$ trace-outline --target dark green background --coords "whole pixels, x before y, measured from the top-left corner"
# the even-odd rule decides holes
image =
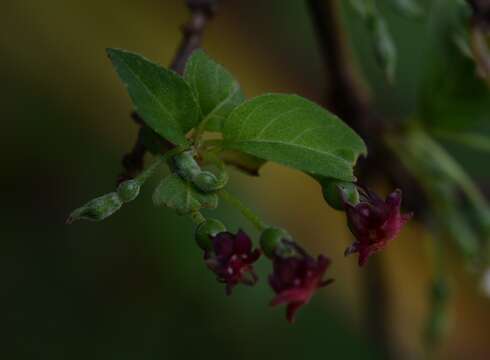
[[[264,280],[256,288],[238,288],[230,298],[204,266],[201,253],[192,240],[193,228],[189,220],[151,205],[151,186],[146,187],[139,199],[103,223],[63,224],[68,213],[86,200],[112,190],[120,170],[120,156],[131,147],[136,128],[129,118],[130,102],[104,54],[105,47],[120,47],[139,52],[151,59],[168,65],[181,36],[177,27],[189,17],[182,1],[115,1],[9,0],[2,2],[0,41],[1,157],[0,324],[0,357],[7,359],[182,359],[202,357],[217,359],[314,359],[376,359],[379,353],[361,327],[363,307],[360,273],[353,258],[343,259],[342,250],[350,240],[342,216],[322,204],[319,190],[312,181],[293,171],[272,165],[265,168],[263,182],[233,172],[234,186],[249,204],[275,223],[289,228],[314,252],[325,252],[334,259],[332,274],[338,282],[319,293],[308,307],[302,309],[294,326],[287,324],[282,309],[267,308],[273,294]],[[305,6],[301,0],[243,1],[225,1],[206,35],[205,46],[209,53],[236,74],[248,96],[270,91],[298,93],[319,102],[324,96],[324,76]],[[360,62],[384,117],[405,120],[416,111],[420,80],[431,55],[426,21],[413,22],[390,12],[383,1],[382,7],[394,32],[400,52],[396,85],[390,89],[375,66],[361,21],[346,7],[346,14]],[[389,273],[392,329],[400,352],[410,358],[421,355],[421,328],[426,311],[429,270],[425,256],[424,229],[414,225],[392,248],[392,253],[380,255]],[[450,310],[451,324],[440,354],[441,358],[462,358],[471,352],[476,360],[488,356],[490,306],[475,284],[479,280],[467,275],[455,255],[451,281],[455,288]],[[481,166],[489,157],[466,152],[458,154],[485,185],[488,179]],[[246,225],[225,206],[215,216],[225,218],[232,229]],[[266,279],[270,266],[264,261],[258,265],[262,280]]]

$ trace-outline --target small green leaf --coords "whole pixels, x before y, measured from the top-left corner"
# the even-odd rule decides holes
[[[189,86],[179,75],[152,62],[137,54],[117,49],[107,49],[108,54],[115,67],[120,78],[127,87],[136,110],[148,126],[152,128],[155,132],[176,145],[187,145],[185,134],[199,123],[199,110],[198,105]]]
[[[156,206],[164,206],[175,209],[180,215],[188,214],[197,211],[202,208],[216,208],[218,204],[218,198],[216,194],[212,193],[203,193],[194,188],[191,183],[174,174],[170,174],[160,182],[153,195],[153,201]]]
[[[264,159],[273,161],[317,175],[348,181],[354,180],[353,167],[359,155],[367,152],[364,142],[357,134],[334,115],[312,102],[296,95],[274,94],[269,94],[254,98],[238,106],[225,121],[223,129],[224,143],[225,148],[237,150]]]
[[[234,108],[245,100],[239,84],[227,70],[208,56],[203,50],[196,50],[189,59],[186,66],[184,74],[184,78],[191,87],[200,106],[202,114],[206,123],[206,129],[213,131],[220,131],[224,120]]]

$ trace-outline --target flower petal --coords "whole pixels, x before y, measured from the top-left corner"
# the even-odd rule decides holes
[[[292,289],[281,291],[271,302],[271,306],[274,306],[287,303],[296,302],[300,302],[305,303],[312,295],[313,289],[297,288],[292,288]]]
[[[241,230],[239,230],[235,237],[235,240],[233,249],[234,253],[239,254],[247,254],[251,251],[252,247],[252,243],[250,239],[246,233]]]
[[[296,303],[292,303],[288,304],[286,312],[286,317],[289,323],[294,323],[296,313],[302,305],[305,305],[303,303],[297,302]]]
[[[216,254],[221,257],[228,257],[233,254],[234,244],[234,235],[229,232],[221,232],[212,238],[213,242],[213,247]]]

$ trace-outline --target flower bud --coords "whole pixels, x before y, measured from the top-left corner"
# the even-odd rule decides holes
[[[200,190],[203,192],[213,192],[221,189],[224,187],[225,183],[221,181],[212,173],[208,171],[203,171],[192,179],[193,184]]]
[[[81,219],[95,221],[100,221],[110,216],[114,213],[121,208],[123,202],[121,200],[117,193],[113,192],[92,200],[83,206],[73,211],[65,222],[69,224]]]
[[[191,181],[193,180],[193,178],[200,174],[202,171],[200,167],[194,158],[192,151],[186,151],[181,153],[174,156],[173,159],[173,163],[179,176],[180,176],[186,180]]]
[[[141,185],[140,185],[139,181],[133,179],[122,182],[117,189],[117,193],[119,197],[124,203],[132,201],[139,195]]]
[[[213,237],[222,232],[225,232],[226,230],[225,226],[218,220],[212,219],[208,219],[197,227],[195,235],[196,241],[199,246],[202,250],[208,251],[212,251],[213,245],[211,237]]]
[[[323,196],[326,202],[333,208],[337,210],[344,210],[344,202],[346,201],[353,205],[359,204],[359,193],[356,185],[352,183],[333,180],[330,181],[323,181],[322,186]]]
[[[262,232],[260,239],[260,245],[263,252],[268,258],[273,258],[276,254],[276,252],[281,245],[282,247],[282,240],[290,238],[289,234],[284,230],[279,228],[268,228]]]

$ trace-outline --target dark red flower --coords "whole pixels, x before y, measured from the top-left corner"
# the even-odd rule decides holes
[[[323,277],[330,263],[329,259],[320,254],[316,260],[310,256],[302,249],[298,245],[294,244],[297,254],[291,257],[280,256],[276,256],[272,259],[273,263],[273,272],[269,278],[270,285],[277,295],[272,301],[271,305],[287,304],[286,318],[290,323],[294,323],[294,318],[296,313],[300,307],[308,303],[315,292],[319,288],[327,285],[333,281],[333,279],[323,280]]]
[[[230,296],[233,287],[240,283],[248,285],[253,285],[257,282],[258,278],[253,269],[252,265],[260,256],[260,249],[252,250],[252,242],[245,232],[240,230],[236,235],[229,232],[222,232],[211,238],[212,240],[212,251],[206,251],[204,257],[206,265],[217,275],[218,281],[226,284],[226,293]]]
[[[384,202],[376,193],[366,189],[360,189],[361,201],[356,205],[352,205],[348,201],[344,201],[349,228],[356,238],[356,241],[344,251],[346,256],[355,253],[359,253],[359,258],[358,262],[360,266],[364,265],[370,256],[384,248],[390,240],[394,239],[399,233],[408,220],[412,217],[412,213],[406,214],[401,214],[400,211],[402,196],[401,190],[398,189],[388,195]]]

